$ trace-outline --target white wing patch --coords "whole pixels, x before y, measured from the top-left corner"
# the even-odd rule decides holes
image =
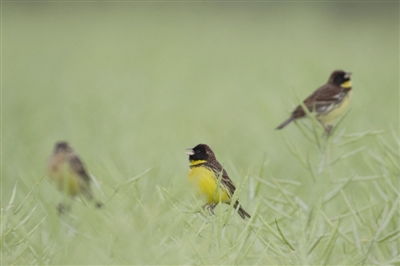
[[[334,101],[317,101],[316,104],[316,112],[320,114],[328,113],[334,109],[337,105],[341,103],[347,94],[345,92],[341,92],[332,97],[336,100]]]

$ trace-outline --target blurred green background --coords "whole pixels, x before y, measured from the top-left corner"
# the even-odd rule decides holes
[[[390,167],[382,163],[372,164],[376,156],[386,162],[383,143],[396,148],[398,139],[399,7],[398,2],[266,2],[92,2],[35,2],[6,1],[2,7],[2,175],[3,261],[7,264],[145,264],[176,263],[213,264],[322,263],[319,257],[306,256],[296,247],[296,252],[271,253],[258,239],[252,246],[237,237],[245,224],[236,216],[226,232],[217,226],[219,217],[200,217],[186,210],[196,211],[202,203],[195,202],[187,188],[187,159],[183,149],[202,143],[210,144],[236,184],[241,184],[240,196],[245,207],[270,222],[283,217],[288,236],[298,240],[298,247],[305,246],[298,232],[304,232],[299,214],[288,210],[286,204],[274,203],[273,199],[286,200],[275,187],[261,185],[261,181],[287,179],[297,183],[286,189],[311,206],[336,188],[336,180],[355,176],[381,176]],[[298,150],[318,170],[321,154],[293,124],[279,132],[273,129],[287,117],[297,103],[326,81],[335,68],[353,72],[353,99],[351,110],[338,129],[338,140],[332,142],[332,157],[338,156],[340,162],[311,178],[310,172],[290,149]],[[99,212],[78,203],[69,221],[57,217],[54,207],[61,196],[45,178],[46,161],[55,142],[67,139],[78,152],[99,183],[96,193],[106,204],[105,210]],[[368,252],[367,263],[388,262],[399,254],[393,251],[399,244],[388,243],[376,254],[368,249],[376,231],[374,216],[385,211],[386,206],[396,206],[398,195],[390,189],[390,183],[378,178],[374,181],[346,187],[355,208],[372,205],[376,207],[365,220],[375,224],[364,227],[362,222],[343,222],[344,230],[359,226],[359,244],[354,247],[345,239],[342,249],[332,251],[326,262],[332,263],[359,262],[357,257]],[[344,214],[349,207],[341,198],[324,211],[334,216]],[[14,205],[21,207],[12,214],[5,211],[13,192],[16,187]],[[263,231],[271,246],[284,249],[284,244]],[[211,225],[210,236],[198,239],[201,230]],[[147,170],[137,181],[125,186],[124,182]],[[395,182],[398,164],[386,177]],[[381,194],[373,183],[382,181]],[[249,248],[237,250],[235,242]],[[256,234],[246,227],[250,239]],[[223,249],[235,255],[221,255]],[[363,138],[349,143],[356,135]],[[215,248],[215,239],[223,239]],[[384,227],[388,234],[395,229]],[[326,240],[327,250],[332,242]]]

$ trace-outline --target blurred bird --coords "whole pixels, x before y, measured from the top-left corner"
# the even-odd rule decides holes
[[[309,112],[316,114],[317,120],[321,123],[324,128],[326,133],[330,134],[332,128],[331,124],[347,110],[350,100],[352,85],[350,78],[352,73],[341,70],[335,70],[330,76],[327,83],[316,90],[308,97],[303,102]],[[275,129],[281,129],[283,128],[293,121],[306,116],[306,113],[301,104],[295,108],[290,117]]]
[[[54,181],[58,189],[63,192],[72,197],[82,194],[87,199],[95,202],[95,206],[99,208],[103,205],[101,202],[94,200],[92,192],[90,186],[91,179],[84,166],[82,161],[67,142],[62,141],[56,143],[52,154],[49,159],[48,168],[49,177]],[[59,212],[62,213],[65,207],[61,204],[58,207]]]
[[[207,203],[203,206],[210,209],[212,213],[216,205],[221,202],[229,204],[231,203],[231,199],[236,189],[232,181],[225,170],[217,160],[213,152],[209,146],[204,144],[200,144],[191,149],[188,149],[187,153],[189,156],[190,168],[188,176],[190,181],[196,186],[200,194],[205,197]],[[233,206],[237,210],[238,214],[244,219],[251,216],[240,206],[239,201],[236,200]]]

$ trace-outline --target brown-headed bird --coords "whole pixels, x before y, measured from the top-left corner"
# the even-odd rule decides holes
[[[325,84],[316,90],[309,96],[303,102],[311,114],[315,114],[317,119],[323,126],[327,134],[329,134],[332,128],[332,123],[338,118],[345,113],[349,105],[352,88],[351,77],[351,73],[340,70],[335,70],[330,76],[326,84]],[[301,105],[300,105],[295,108],[290,117],[275,129],[281,129],[288,125],[292,121],[305,117],[307,114]]]
[[[48,166],[48,173],[50,178],[56,185],[59,190],[69,196],[74,197],[78,195],[83,195],[86,199],[91,201],[94,200],[90,185],[91,179],[87,172],[83,163],[79,157],[68,143],[64,141],[60,141],[55,144],[53,152],[49,159]],[[96,207],[102,207],[102,202],[94,201]],[[64,207],[61,203],[58,207],[59,212],[63,211]]]
[[[215,207],[219,202],[230,204],[231,202],[231,198],[236,190],[235,186],[225,170],[216,158],[214,153],[208,145],[204,144],[200,144],[191,149],[188,149],[187,153],[189,156],[190,168],[188,176],[189,180],[194,184],[200,194],[205,198],[206,202],[204,206],[209,208],[212,212]],[[250,218],[250,215],[240,206],[239,201],[236,200],[232,206],[237,210],[238,213],[243,219]]]

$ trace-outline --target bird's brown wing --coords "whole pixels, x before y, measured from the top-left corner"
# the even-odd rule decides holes
[[[216,175],[220,180],[221,184],[227,189],[230,196],[232,196],[234,193],[236,189],[236,188],[232,181],[229,177],[225,169],[224,170],[222,166],[217,160],[213,160],[206,163],[206,166],[212,169]]]
[[[309,97],[306,98],[303,102],[310,112],[316,111],[319,112],[323,112],[328,111],[329,107],[341,101],[349,90],[345,90],[339,86],[331,84],[325,84],[312,93]],[[306,113],[301,105],[298,105],[292,114],[292,117],[297,118],[304,117]]]
[[[71,154],[69,160],[70,165],[73,172],[75,173],[87,183],[91,182],[90,181],[90,178],[84,166],[82,161],[80,160],[79,156],[75,154]]]
[[[329,112],[339,103],[344,99],[350,89],[346,89],[332,84],[326,84],[318,90],[314,98],[309,104],[311,106],[312,110],[317,112],[318,113],[325,113]]]
[[[224,168],[222,175],[221,182],[228,190],[231,197],[234,193],[236,189],[236,188],[232,181],[229,177],[227,173]]]
[[[71,169],[83,182],[80,188],[82,192],[86,197],[88,200],[92,200],[93,198],[92,192],[90,186],[90,177],[87,172],[83,164],[78,155],[74,154],[70,154],[69,162]],[[102,203],[96,203],[96,206],[101,207]]]

